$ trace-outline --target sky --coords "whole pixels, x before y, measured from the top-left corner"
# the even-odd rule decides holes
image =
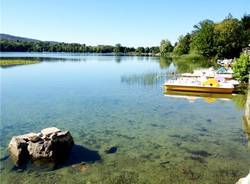
[[[46,41],[59,41],[73,43],[84,43],[88,45],[93,45],[106,44],[113,45],[120,43],[125,46],[158,46],[162,39],[168,39],[173,43],[177,41],[179,36],[192,31],[194,25],[205,19],[210,19],[216,22],[223,20],[230,12],[235,18],[240,18],[245,14],[250,14],[250,0],[0,0],[1,4],[0,8],[1,20],[0,32],[13,35],[38,39]]]

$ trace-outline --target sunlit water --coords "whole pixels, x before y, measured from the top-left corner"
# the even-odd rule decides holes
[[[37,64],[7,67],[1,68],[1,123],[0,127],[1,135],[1,159],[0,163],[1,183],[102,183],[106,184],[119,183],[150,183],[154,184],[179,183],[234,183],[249,172],[250,164],[250,155],[247,149],[247,140],[242,129],[242,122],[243,110],[240,106],[238,98],[233,97],[222,99],[211,98],[186,98],[164,94],[162,87],[165,78],[160,76],[178,70],[177,64],[154,57],[93,56],[74,54],[27,54],[14,53],[5,55],[16,57],[42,57],[42,62]],[[12,136],[32,132],[37,132],[44,128],[53,126],[70,131],[77,145],[81,148],[68,163],[53,170],[40,170],[29,168],[22,170],[14,168],[8,157],[7,146]],[[112,147],[118,148],[115,152],[107,155],[106,151]]]

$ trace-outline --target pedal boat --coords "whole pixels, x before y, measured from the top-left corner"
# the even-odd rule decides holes
[[[228,94],[232,94],[234,90],[234,85],[229,83],[219,83],[214,79],[209,79],[204,82],[188,80],[184,80],[178,79],[176,80],[169,80],[164,83],[166,90],[179,91],[193,92],[208,93],[213,93]]]

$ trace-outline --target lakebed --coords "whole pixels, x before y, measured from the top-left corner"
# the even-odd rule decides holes
[[[244,96],[238,95],[227,98],[211,98],[207,97],[194,99],[165,96],[162,87],[165,78],[159,76],[177,71],[182,72],[189,69],[187,63],[164,59],[158,57],[114,56],[101,56],[81,54],[35,53],[6,53],[1,57],[21,58],[36,58],[40,61],[35,64],[6,67],[1,68],[2,93],[1,122],[0,128],[1,134],[0,150],[1,154],[1,183],[74,183],[163,183],[235,183],[238,179],[247,175],[249,171],[250,159],[250,154],[247,146],[248,142],[243,130]],[[12,136],[40,130],[52,126],[69,130],[74,138],[76,146],[73,150],[73,155],[67,163],[56,168],[30,167],[20,169],[14,168],[8,157],[7,146]],[[198,61],[190,67],[205,67],[202,62],[199,66]]]

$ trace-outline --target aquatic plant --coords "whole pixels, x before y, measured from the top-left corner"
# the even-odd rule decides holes
[[[17,59],[0,59],[0,66],[4,66],[15,65],[20,65],[31,64],[35,64],[40,62],[36,60]]]

